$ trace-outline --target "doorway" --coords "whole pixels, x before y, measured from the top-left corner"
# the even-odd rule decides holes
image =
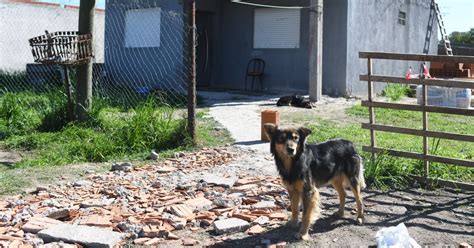
[[[213,28],[213,14],[209,12],[198,11],[196,14],[197,38],[196,62],[197,66],[197,87],[210,86],[213,74],[213,39],[214,35]]]

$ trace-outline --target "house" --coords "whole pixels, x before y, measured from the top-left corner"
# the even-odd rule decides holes
[[[34,62],[28,39],[44,34],[45,30],[52,32],[59,31],[70,31],[77,30],[78,26],[78,17],[79,7],[76,5],[63,5],[49,1],[23,0],[0,0],[0,28],[1,32],[0,39],[0,71],[13,72],[21,72],[27,70],[27,65]],[[105,10],[97,7],[94,18],[95,30],[94,34],[95,44],[94,50],[95,62],[99,63],[103,62],[104,56],[104,26]]]
[[[310,33],[310,12],[316,11],[310,0],[197,0],[196,18],[198,35],[197,58],[197,86],[228,89],[244,89],[244,80],[248,62],[253,58],[262,58],[266,63],[263,87],[265,91],[293,93],[308,93],[310,82],[309,78],[310,56],[315,56],[309,51]],[[359,74],[367,72],[367,62],[358,58],[359,51],[375,51],[407,53],[437,53],[437,33],[436,16],[431,8],[431,0],[325,0],[323,10],[323,93],[334,96],[366,95],[366,83],[359,82]],[[139,87],[146,85],[181,90],[185,89],[187,64],[184,35],[186,31],[183,0],[144,0],[140,1],[108,0],[105,29],[105,67],[108,75],[116,84],[128,85],[132,82]],[[386,75],[403,75],[409,66],[408,62],[380,62],[373,68],[374,72]]]

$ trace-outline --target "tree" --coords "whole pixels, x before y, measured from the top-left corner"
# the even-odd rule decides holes
[[[449,36],[450,41],[455,44],[474,44],[474,28],[471,28],[469,31],[463,32],[456,31],[452,32]]]

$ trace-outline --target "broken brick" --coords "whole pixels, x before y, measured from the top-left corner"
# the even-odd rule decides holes
[[[247,230],[247,233],[251,235],[260,234],[264,232],[265,230],[264,228],[259,225],[254,225],[256,226],[253,226]]]
[[[93,215],[89,215],[91,216],[87,216],[82,220],[80,222],[81,225],[95,226],[100,227],[110,227],[112,223],[111,222],[111,217],[109,216]]]
[[[186,238],[188,239],[183,239],[182,243],[183,245],[184,246],[193,246],[199,244],[199,241],[198,241],[194,239]]]
[[[288,215],[286,213],[278,212],[274,212],[276,213],[271,213],[268,217],[271,219],[286,220],[288,219]]]
[[[251,222],[258,218],[257,217],[252,215],[240,213],[234,213],[232,216],[236,218],[242,219],[250,222]]]
[[[183,204],[178,204],[180,205],[172,205],[170,208],[171,213],[175,214],[176,216],[188,219],[189,217],[194,215],[193,212],[187,205]]]
[[[190,207],[194,210],[202,211],[203,210],[207,210],[211,208],[212,206],[212,202],[209,200],[203,197],[197,197],[199,198],[190,199],[183,202],[185,204]]]
[[[139,238],[134,240],[133,243],[137,245],[142,245],[146,243],[146,242],[150,240],[150,238],[146,238],[146,237],[144,238]]]

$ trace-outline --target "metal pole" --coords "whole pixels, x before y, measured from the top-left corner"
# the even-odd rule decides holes
[[[92,60],[89,60],[87,63],[79,65],[77,68],[77,90],[76,109],[77,119],[80,121],[85,121],[88,117],[88,113],[91,107],[92,103]],[[95,4],[95,0],[80,0],[79,17],[79,24],[78,31],[80,35],[85,34],[93,34],[94,18]],[[93,47],[93,41],[92,44]]]
[[[188,131],[192,141],[193,145],[196,145],[196,122],[195,118],[196,102],[196,26],[195,17],[196,7],[195,0],[187,0],[186,5],[186,15],[188,27],[189,29],[187,39],[187,47],[190,67],[188,73]]]
[[[322,57],[323,35],[323,0],[311,0],[310,3],[314,7],[310,9],[310,33],[309,56],[309,93],[311,101],[320,101],[322,93]]]

